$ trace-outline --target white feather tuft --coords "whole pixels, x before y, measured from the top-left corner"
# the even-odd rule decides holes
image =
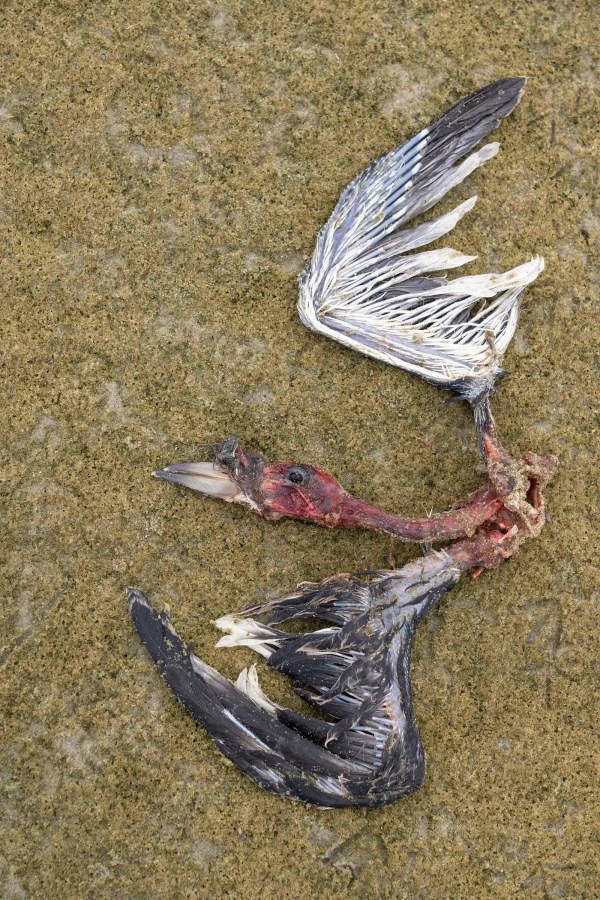
[[[257,672],[256,665],[254,664],[248,668],[243,669],[238,676],[235,686],[242,692],[248,696],[256,705],[268,712],[272,715],[276,715],[277,710],[281,708],[264,694],[260,685]]]
[[[280,646],[281,641],[285,639],[285,634],[263,625],[249,618],[237,618],[230,616],[224,616],[215,621],[216,627],[223,631],[230,632],[217,641],[216,648],[227,647],[248,646],[267,658]]]

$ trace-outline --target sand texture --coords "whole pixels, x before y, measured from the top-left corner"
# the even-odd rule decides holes
[[[422,0],[118,2],[5,2],[0,17],[0,168],[2,428],[0,683],[1,736],[0,894],[11,900],[233,898],[237,900],[531,898],[599,897],[598,650],[600,637],[598,440],[600,172],[600,8],[596,2]],[[429,765],[426,785],[405,801],[377,811],[320,811],[264,793],[229,764],[169,692],[142,647],[127,612],[124,590],[129,583],[143,589],[158,606],[169,603],[175,625],[200,656],[231,678],[254,659],[250,650],[215,650],[217,616],[334,573],[403,563],[419,551],[377,534],[329,531],[291,521],[276,524],[150,478],[153,468],[202,456],[201,444],[236,433],[271,459],[314,463],[335,474],[350,491],[413,516],[442,509],[483,482],[469,410],[401,371],[359,356],[303,328],[295,313],[296,279],[342,187],[374,157],[405,140],[454,102],[489,81],[512,73],[531,76],[522,103],[497,134],[501,153],[443,201],[444,210],[478,192],[479,203],[445,243],[480,257],[465,272],[501,271],[542,253],[547,269],[529,291],[495,408],[504,443],[514,452],[556,453],[562,466],[547,495],[553,521],[513,562],[451,592],[418,631],[413,666],[416,710]],[[261,664],[261,681],[273,697],[291,699],[289,684]]]

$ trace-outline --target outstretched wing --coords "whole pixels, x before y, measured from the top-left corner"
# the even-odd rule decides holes
[[[526,285],[533,281],[544,267],[539,257],[505,274],[469,276],[449,281],[442,277],[431,277],[426,274],[456,267],[475,259],[448,248],[404,255],[447,234],[474,205],[476,196],[434,221],[411,229],[399,230],[404,224],[428,209],[498,151],[498,143],[488,144],[457,165],[453,165],[506,117],[519,102],[525,78],[506,78],[487,86],[463,100],[405,144],[370,164],[342,193],[335,210],[320,233],[312,259],[300,278],[298,309],[303,324],[351,348],[414,373],[439,386],[455,386],[463,393],[476,393],[492,385],[517,324],[520,298]],[[476,386],[464,384],[465,378],[479,382]]]
[[[142,592],[128,589],[129,608],[140,636],[175,695],[212,736],[218,748],[258,784],[274,792],[323,807],[387,804],[419,787],[424,777],[424,754],[415,719],[410,682],[410,654],[416,625],[433,603],[455,584],[459,576],[447,554],[431,554],[399,571],[379,577],[369,584],[342,575],[319,585],[304,585],[297,605],[319,615],[319,595],[324,609],[345,623],[304,634],[291,634],[246,617],[223,617],[215,624],[228,633],[217,646],[248,646],[265,656],[270,664],[296,681],[298,694],[331,717],[329,721],[289,710],[263,695],[254,671],[243,670],[235,686],[191,653],[172,626],[168,611],[159,616]],[[289,598],[282,598],[280,611],[275,602],[261,612],[272,617],[293,618],[296,612]],[[336,587],[340,589],[341,604],[334,604]],[[356,602],[351,597],[353,586],[358,598]]]

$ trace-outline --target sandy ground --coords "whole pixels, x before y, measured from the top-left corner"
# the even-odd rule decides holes
[[[592,898],[600,896],[598,865],[598,421],[600,208],[598,198],[600,9],[596,3],[443,0],[209,3],[8,2],[2,8],[0,113],[1,343],[3,370],[1,551],[3,558],[0,691],[2,707],[0,881],[6,898],[423,898]],[[541,252],[548,266],[528,296],[495,410],[508,447],[557,453],[562,468],[548,495],[553,522],[512,564],[453,591],[418,632],[413,669],[416,708],[428,760],[427,784],[404,802],[375,811],[320,811],[263,793],[229,764],[169,693],[141,646],[125,608],[125,586],[142,586],[157,604],[170,603],[174,622],[200,655],[231,678],[253,659],[250,651],[216,651],[212,618],[310,579],[388,563],[391,545],[385,536],[273,523],[153,480],[149,472],[170,462],[201,458],[201,444],[237,433],[272,460],[312,461],[337,475],[348,488],[393,510],[417,514],[444,507],[482,482],[469,413],[415,378],[352,353],[303,329],[295,313],[296,278],[341,189],[368,161],[413,134],[453,102],[488,81],[511,73],[531,76],[523,103],[500,130],[501,154],[453,193],[452,205],[478,191],[480,203],[453,235],[453,246],[480,256],[469,272],[507,268]],[[283,678],[265,671],[261,678],[272,695],[290,697]],[[414,548],[394,547],[398,563],[415,556]]]

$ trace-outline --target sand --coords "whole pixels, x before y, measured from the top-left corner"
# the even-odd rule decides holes
[[[600,9],[596,3],[353,0],[349,2],[41,3],[5,0],[0,28],[0,194],[3,399],[1,548],[3,560],[0,693],[2,710],[0,880],[6,898],[289,898],[593,898],[599,896],[598,841],[598,423],[600,233],[598,56]],[[429,765],[426,785],[405,801],[380,810],[320,811],[264,793],[229,764],[171,695],[139,643],[123,595],[128,584],[143,588],[157,605],[170,604],[174,623],[200,656],[231,678],[253,659],[250,651],[215,650],[214,618],[309,579],[411,559],[417,551],[376,534],[328,531],[290,521],[276,524],[150,478],[153,468],[203,457],[202,444],[236,434],[274,461],[312,462],[335,474],[348,489],[394,510],[416,515],[443,508],[483,482],[469,411],[407,374],[352,353],[302,328],[295,311],[296,279],[342,187],[372,159],[413,134],[460,97],[497,77],[530,75],[524,101],[498,133],[501,154],[446,198],[444,210],[477,192],[480,202],[452,236],[452,246],[480,257],[467,271],[502,270],[542,253],[548,266],[528,295],[494,411],[508,448],[558,454],[562,469],[547,494],[553,521],[512,563],[448,594],[417,634],[413,667],[416,710]],[[261,667],[261,680],[273,696],[291,698],[285,679]]]

